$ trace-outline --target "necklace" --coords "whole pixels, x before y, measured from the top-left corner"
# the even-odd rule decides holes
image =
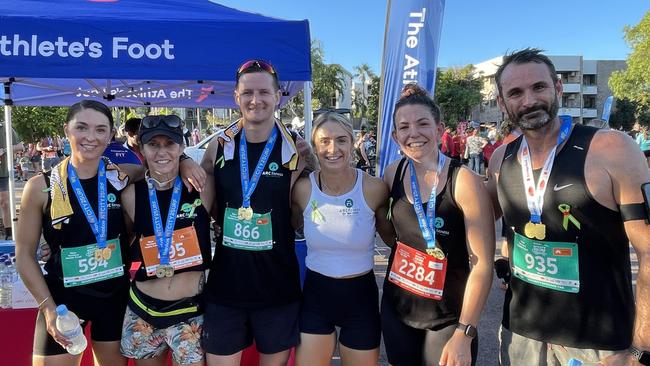
[[[145,175],[146,180],[151,180],[155,182],[158,186],[160,188],[165,188],[177,178],[175,177],[174,177],[168,180],[164,181],[161,182],[150,176],[149,171],[150,170],[146,170]]]

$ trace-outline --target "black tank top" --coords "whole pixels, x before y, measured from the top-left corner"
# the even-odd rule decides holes
[[[578,294],[553,290],[527,283],[513,276],[505,298],[503,325],[510,330],[521,335],[538,340],[571,347],[607,350],[620,350],[628,348],[631,343],[635,311],[631,277],[629,244],[619,212],[610,210],[597,202],[588,191],[584,173],[585,161],[591,140],[598,129],[579,125],[575,125],[567,142],[557,155],[547,185],[541,221],[546,225],[546,241],[578,243],[580,289]],[[513,253],[513,230],[522,235],[524,226],[529,220],[530,216],[527,206],[520,164],[517,159],[517,153],[522,140],[521,136],[507,146],[501,167],[498,185],[498,199],[504,214],[504,225],[509,228],[507,237],[509,252]],[[557,207],[561,204],[569,204],[571,213],[581,224],[579,230],[573,223],[563,228],[563,214]]]
[[[461,165],[456,160],[450,160],[449,169],[446,184],[436,198],[436,238],[441,248],[446,254],[448,261],[442,300],[427,299],[411,293],[390,282],[387,276],[384,282],[384,291],[383,295],[398,313],[405,324],[418,329],[431,329],[436,330],[457,322],[461,311],[464,291],[469,273],[469,260],[466,239],[464,217],[453,196],[453,192],[457,175]],[[426,242],[423,237],[413,206],[407,199],[404,188],[404,176],[408,171],[407,159],[402,159],[397,168],[390,195],[393,201],[392,210],[392,220],[399,241],[422,252],[426,252]],[[388,271],[392,267],[395,251],[393,250],[389,258]],[[423,202],[425,213],[428,205]]]
[[[179,273],[191,271],[201,271],[208,268],[211,261],[210,219],[203,205],[196,206],[193,211],[182,208],[184,204],[192,205],[196,200],[200,200],[200,193],[193,189],[191,194],[183,184],[174,228],[175,230],[192,226],[195,228],[203,261],[201,265],[180,269],[173,273]],[[132,246],[132,261],[142,261],[142,254],[140,244],[140,238],[154,235],[147,185],[145,180],[134,183],[135,193],[135,208],[134,231],[135,236]],[[164,226],[169,209],[173,188],[156,192],[162,221]],[[156,275],[149,277],[147,276],[144,262],[142,262],[136,273],[135,281],[143,281],[156,279]]]
[[[50,210],[52,202],[49,193],[47,207],[42,219],[43,235],[51,250],[51,256],[44,267],[47,272],[45,276],[47,282],[57,288],[63,288],[63,275],[61,259],[61,248],[73,248],[96,243],[97,241],[68,180],[66,185],[70,198],[70,203],[74,213],[70,218],[68,223],[62,223],[62,228],[58,230],[54,229],[51,224]],[[129,279],[130,255],[121,202],[121,193],[108,182],[107,186],[108,200],[108,214],[107,237],[108,241],[119,237],[124,271],[124,276],[66,289],[86,294],[103,297],[108,297],[128,287]],[[97,216],[98,196],[97,188],[98,182],[97,176],[87,179],[80,179],[80,183],[95,214]],[[44,174],[46,186],[50,187],[50,171]]]
[[[290,200],[291,170],[283,166],[281,157],[282,139],[278,136],[258,184],[251,198],[251,206],[256,213],[271,213],[273,246],[272,250],[252,251],[236,249],[222,245],[222,233],[218,238],[207,284],[206,293],[210,301],[228,306],[254,308],[285,304],[300,299],[299,269],[294,247],[294,232],[290,220]],[[219,225],[223,225],[225,208],[239,208],[242,204],[242,191],[240,179],[239,144],[241,133],[234,138],[235,147],[234,158],[221,164],[223,160],[223,146],[219,146],[215,160],[214,175],[218,206],[217,221]],[[253,172],[266,143],[248,143],[249,175]]]

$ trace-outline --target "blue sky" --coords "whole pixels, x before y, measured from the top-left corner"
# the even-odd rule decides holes
[[[506,51],[531,46],[545,49],[549,55],[582,55],[587,59],[626,59],[629,49],[623,40],[623,26],[637,24],[646,12],[650,11],[650,0],[623,0],[617,1],[585,0],[446,0],[438,66],[461,66],[470,63],[477,63],[501,55]],[[319,39],[324,46],[326,62],[340,64],[350,71],[356,65],[367,62],[376,73],[380,70],[386,14],[387,0],[219,0],[221,4],[239,9],[287,19],[309,19],[312,39]]]

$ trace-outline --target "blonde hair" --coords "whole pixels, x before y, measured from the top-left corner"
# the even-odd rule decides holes
[[[353,129],[352,124],[349,119],[341,114],[334,112],[326,112],[321,114],[314,120],[313,125],[311,139],[312,148],[316,146],[315,141],[316,134],[323,124],[330,122],[337,124],[344,129],[346,133],[350,136],[352,145],[354,146],[354,133]]]

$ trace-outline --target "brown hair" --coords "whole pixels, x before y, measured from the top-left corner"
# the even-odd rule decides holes
[[[393,127],[397,127],[395,120],[397,112],[400,108],[406,105],[422,105],[428,108],[433,116],[436,123],[440,123],[441,119],[441,112],[439,107],[433,100],[427,91],[415,83],[410,83],[405,85],[395,106],[393,117]]]

